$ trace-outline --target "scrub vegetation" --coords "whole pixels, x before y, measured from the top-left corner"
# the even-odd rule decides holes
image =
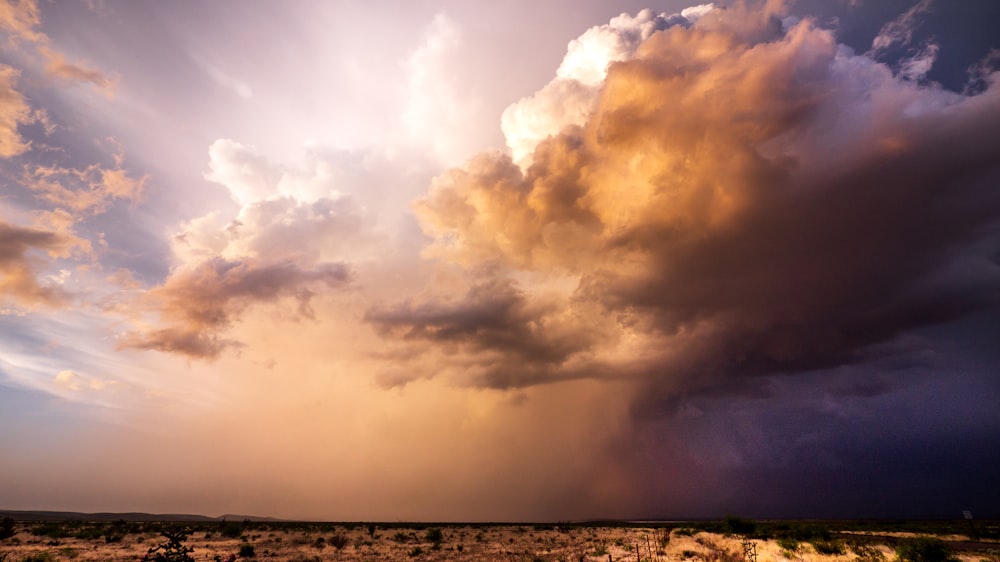
[[[5,536],[0,541],[0,562],[62,561],[235,562],[242,560],[293,562],[394,560],[451,561],[601,562],[605,561],[780,562],[1000,562],[1000,534],[996,523],[978,522],[977,543],[961,532],[962,527],[948,522],[770,522],[728,517],[722,520],[675,523],[646,523],[606,522],[542,524],[367,523],[219,522],[62,521],[54,522],[0,521]],[[755,560],[750,560],[743,546],[753,543]]]

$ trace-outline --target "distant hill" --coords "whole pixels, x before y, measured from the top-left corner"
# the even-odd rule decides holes
[[[282,520],[273,518],[243,515],[227,514],[217,517],[189,514],[153,514],[137,512],[117,513],[106,512],[92,513],[57,511],[38,511],[0,510],[0,517],[10,517],[19,521],[112,521],[123,520],[133,522],[206,522],[237,521],[249,520],[256,522],[276,522]]]

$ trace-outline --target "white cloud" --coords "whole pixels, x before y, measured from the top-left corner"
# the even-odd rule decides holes
[[[276,187],[280,173],[272,168],[265,158],[257,153],[253,148],[228,139],[218,139],[209,147],[209,172],[205,175],[206,179],[220,184],[226,187],[235,201],[242,205],[250,202],[268,199],[278,195]]]
[[[424,32],[421,43],[407,58],[404,63],[407,81],[402,121],[410,142],[429,149],[430,154],[445,165],[457,165],[473,152],[465,136],[474,121],[480,102],[466,91],[454,69],[458,62],[464,40],[457,25],[446,13],[438,13]]]
[[[532,152],[541,141],[568,126],[583,124],[591,112],[610,65],[616,62],[632,59],[640,44],[657,31],[676,25],[690,25],[715,8],[713,4],[703,4],[685,9],[679,14],[657,14],[647,9],[635,15],[624,13],[610,20],[608,24],[592,27],[568,44],[566,54],[557,70],[555,79],[534,94],[512,104],[505,109],[501,118],[501,127],[514,161],[523,167],[530,165]]]

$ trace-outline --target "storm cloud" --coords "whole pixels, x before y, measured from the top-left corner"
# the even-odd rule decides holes
[[[415,206],[425,232],[435,239],[425,255],[473,269],[488,263],[514,280],[494,291],[471,291],[444,313],[433,301],[376,311],[368,316],[385,335],[395,335],[414,348],[462,338],[475,341],[468,352],[518,359],[502,366],[512,387],[584,376],[609,376],[610,369],[567,368],[569,357],[590,354],[590,365],[608,363],[630,345],[630,356],[650,358],[628,367],[616,362],[615,377],[637,376],[666,392],[714,385],[733,376],[804,372],[831,365],[871,360],[876,347],[910,332],[996,306],[1000,294],[996,257],[1000,170],[1000,88],[994,83],[980,95],[964,96],[910,80],[908,76],[837,44],[834,33],[807,19],[790,18],[778,4],[761,11],[739,5],[707,12],[689,25],[676,25],[650,33],[630,59],[610,64],[592,113],[539,143],[524,170],[505,153],[488,153],[437,178],[430,194]],[[545,326],[554,309],[588,320],[576,326],[602,326],[605,333],[576,340],[571,354],[555,343],[547,355],[537,349],[553,333]],[[518,316],[496,305],[503,295],[516,295]],[[451,322],[485,318],[487,327],[452,328]],[[569,288],[561,297],[541,296],[553,282]]]

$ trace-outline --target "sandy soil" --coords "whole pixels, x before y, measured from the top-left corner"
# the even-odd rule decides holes
[[[284,562],[388,560],[397,561],[580,561],[595,562],[610,561],[744,562],[743,547],[738,538],[702,532],[689,535],[675,531],[664,541],[664,531],[652,528],[601,528],[597,527],[537,528],[530,526],[449,526],[441,528],[441,542],[436,545],[430,540],[426,529],[378,529],[371,536],[365,527],[333,527],[324,530],[248,529],[241,538],[225,538],[217,533],[194,531],[185,541],[195,561],[238,560],[241,548],[247,553],[247,545],[253,546],[254,560]],[[107,543],[103,539],[89,540],[70,538],[53,539],[35,536],[20,527],[16,536],[0,543],[0,562],[43,561],[140,561],[150,548],[166,541],[157,533],[130,534],[119,542]],[[756,540],[757,562],[850,562],[861,559],[849,550],[846,555],[818,555],[810,545],[802,543],[796,552],[785,551],[774,541]],[[867,559],[861,562],[894,562],[896,558],[890,547],[878,545],[883,560]],[[963,555],[959,557],[962,562],[1000,561],[996,555]],[[346,544],[340,549],[332,546],[342,536]]]

